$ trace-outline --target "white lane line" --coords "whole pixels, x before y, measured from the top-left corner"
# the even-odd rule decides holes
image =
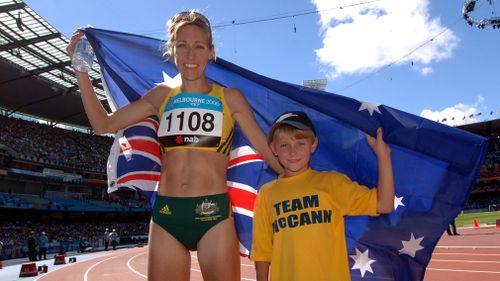
[[[200,272],[201,274],[201,270],[193,268],[191,268],[191,271]],[[197,259],[197,256],[193,255],[189,255],[191,256],[191,258]]]
[[[56,271],[67,267],[78,263],[81,263],[89,261],[100,258],[104,256],[104,254],[94,253],[95,256],[91,257],[87,259],[80,260],[79,262],[73,263],[67,263],[63,265],[57,265],[56,267],[52,266],[48,266],[48,272],[35,278],[33,281],[38,281],[38,279],[42,278],[50,274],[51,273]],[[70,256],[76,258],[81,259],[82,255],[77,255],[75,256]],[[44,260],[47,261],[49,263],[53,262],[54,259],[50,259],[48,260]]]
[[[131,265],[131,261],[137,257],[141,255],[147,254],[145,253],[140,253],[132,257],[127,261],[127,265],[130,270],[136,274],[146,279],[147,279],[147,276],[135,270]]]
[[[500,272],[494,271],[485,271],[469,270],[465,270],[447,269],[429,268],[427,268],[427,270],[440,271],[444,271],[461,272],[479,273],[500,274]]]
[[[500,249],[500,246],[460,246],[456,245],[458,246],[437,246],[434,248],[441,249]]]
[[[87,269],[84,275],[84,281],[88,281],[88,274],[94,267],[103,262],[119,257],[129,254],[131,253],[125,253],[123,254],[122,254],[110,257],[96,263]]]
[[[468,253],[433,253],[432,255],[459,255],[476,256],[500,256],[500,254],[484,254]]]
[[[500,263],[500,261],[482,261],[464,260],[447,260],[435,259],[430,260],[433,262],[452,262],[469,263]]]

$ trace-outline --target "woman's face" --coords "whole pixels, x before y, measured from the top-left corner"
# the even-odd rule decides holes
[[[177,31],[176,38],[173,44],[173,55],[175,63],[183,79],[189,81],[195,81],[201,78],[204,78],[205,70],[209,60],[212,60],[215,56],[213,48],[211,48],[208,38],[208,36],[203,29],[195,25],[191,24],[182,27]]]

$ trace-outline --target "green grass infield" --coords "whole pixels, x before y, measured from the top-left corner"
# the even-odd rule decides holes
[[[496,225],[496,220],[499,219],[500,221],[500,211],[497,211],[493,212],[487,212],[473,213],[469,213],[457,216],[456,220],[455,221],[457,227],[468,226],[473,226],[474,224],[474,219],[476,219],[479,225],[483,225],[485,224],[492,225]]]

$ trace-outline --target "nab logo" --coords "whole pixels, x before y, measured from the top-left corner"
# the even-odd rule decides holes
[[[187,143],[198,143],[199,141],[199,139],[195,136],[191,136],[193,137],[184,137],[184,142]]]
[[[196,144],[199,142],[199,138],[195,136],[176,136],[175,141],[175,142],[177,145],[186,144]]]

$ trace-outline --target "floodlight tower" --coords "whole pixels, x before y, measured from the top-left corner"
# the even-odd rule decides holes
[[[304,86],[324,91],[326,90],[327,83],[327,79],[317,79],[313,80],[303,80],[303,86]]]

